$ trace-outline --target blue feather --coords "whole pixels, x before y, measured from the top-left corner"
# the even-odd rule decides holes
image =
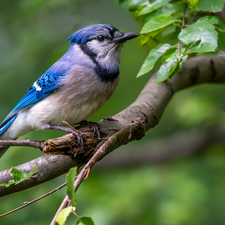
[[[98,24],[84,27],[73,34],[66,40],[72,42],[67,52],[55,63],[37,80],[33,84],[24,96],[6,117],[0,125],[0,139],[15,139],[24,134],[34,129],[44,129],[43,124],[51,124],[61,126],[63,121],[67,121],[72,125],[86,119],[101,107],[109,98],[117,86],[119,79],[119,65],[120,67],[119,57],[122,43],[139,35],[135,33],[124,33],[117,30],[119,29],[107,24]],[[0,157],[7,149],[7,147],[0,148]]]
[[[90,40],[93,35],[93,33],[95,33],[99,30],[104,29],[102,28],[106,28],[108,29],[110,33],[114,33],[113,32],[118,30],[118,29],[111,25],[107,24],[97,24],[99,25],[95,25],[87,26],[79,30],[70,36],[67,40],[68,42],[69,40],[72,44],[74,42],[78,44],[83,44]]]
[[[36,104],[60,88],[61,83],[62,85],[61,79],[66,73],[70,69],[71,65],[82,64],[82,60],[76,56],[74,58],[71,48],[70,48],[67,53],[47,70],[30,88],[25,95],[11,111],[3,121],[0,125],[0,135],[11,125],[16,118],[19,113],[24,110]],[[96,25],[87,26],[79,30],[73,34],[67,39],[72,43],[74,42],[78,44],[84,44],[93,37],[93,34],[97,34],[103,30],[107,29],[112,37],[114,32],[119,30],[111,25],[105,24],[98,24]],[[105,73],[110,75],[118,75],[118,70],[111,72],[100,69],[96,66],[96,73],[101,74]]]
[[[12,124],[15,119],[16,119],[17,115],[14,116],[10,119],[3,125],[0,126],[0,135],[5,132],[6,129]]]
[[[32,106],[36,104],[51,94],[55,91],[59,89],[59,83],[60,79],[63,75],[64,74],[53,73],[48,70],[35,82],[34,83],[25,95],[11,111],[0,125],[0,135],[9,127],[16,118],[19,113],[23,110]]]

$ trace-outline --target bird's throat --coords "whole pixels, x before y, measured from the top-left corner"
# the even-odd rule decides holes
[[[98,64],[96,63],[95,71],[100,80],[107,83],[107,82],[111,82],[115,80],[119,75],[119,68],[115,69],[116,70],[111,70],[104,68]]]
[[[87,47],[85,44],[80,44],[80,47],[85,54],[88,55],[95,65],[94,69],[96,74],[100,80],[107,83],[107,82],[111,82],[115,80],[119,75],[119,62],[114,66],[109,67],[107,68],[101,65],[100,64],[96,59],[97,55],[94,53],[89,49]],[[105,65],[109,66],[109,64],[113,64],[113,63],[109,61],[110,62]]]

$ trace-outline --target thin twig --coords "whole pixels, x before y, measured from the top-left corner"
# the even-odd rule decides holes
[[[66,195],[57,211],[54,216],[50,224],[51,225],[57,225],[56,220],[57,217],[60,211],[68,206],[68,202],[69,200],[68,195]]]
[[[110,137],[108,139],[97,151],[83,168],[79,174],[78,175],[74,183],[74,190],[77,191],[78,187],[79,187],[83,180],[87,178],[89,173],[91,169],[95,164],[98,161],[103,157],[108,149],[118,142],[119,142],[119,140],[125,136],[127,136],[129,140],[134,132],[135,131],[141,127],[143,130],[144,128],[143,122],[139,119],[135,120],[130,126],[123,129],[118,132]]]
[[[83,133],[76,129],[67,122],[65,121],[61,121],[65,124],[70,128],[76,132],[81,135],[83,135]],[[85,133],[85,135],[86,135],[86,134]],[[90,136],[89,135],[89,137],[90,137]],[[92,137],[91,136],[91,138],[92,138]]]
[[[23,203],[25,204],[8,212],[1,215],[0,214],[0,218],[10,214],[23,208],[26,207],[31,204],[38,201],[39,200],[43,199],[43,198],[48,196],[53,193],[59,190],[65,186],[66,186],[66,183],[63,183],[63,184],[51,191],[47,193],[46,194],[39,197],[31,201]]]
[[[185,9],[184,7],[182,22],[181,31],[185,28],[185,17],[187,9],[187,3],[183,0],[183,1],[185,5]],[[179,63],[181,59],[181,42],[179,39],[178,44],[178,51]]]
[[[44,141],[31,141],[31,140],[27,138],[26,140],[0,140],[0,145],[1,147],[16,146],[27,146],[37,148],[43,148],[44,146]]]

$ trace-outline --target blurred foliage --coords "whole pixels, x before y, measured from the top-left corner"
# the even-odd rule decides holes
[[[151,40],[158,44],[157,46],[150,51],[141,68],[137,76],[137,78],[147,73],[151,70],[158,59],[161,58],[161,65],[157,74],[157,83],[163,82],[165,80],[172,77],[181,68],[183,63],[188,59],[189,55],[196,53],[218,52],[220,50],[225,50],[223,43],[225,32],[225,26],[216,14],[210,14],[212,13],[219,12],[223,9],[224,0],[207,1],[195,0],[178,0],[174,1],[168,0],[156,0],[152,1],[144,0],[124,0],[127,10],[133,13],[135,18],[141,23],[141,41],[142,45],[146,45]],[[201,12],[203,16],[200,15]]]
[[[88,215],[93,215],[93,219],[100,225],[126,224],[133,225],[138,224],[143,225],[147,224],[162,225],[172,225],[189,224],[196,225],[202,224],[206,225],[215,224],[224,224],[225,218],[223,210],[225,197],[224,188],[224,179],[225,159],[224,148],[217,146],[213,146],[206,150],[204,154],[201,154],[194,158],[181,159],[159,165],[137,167],[118,169],[114,168],[104,173],[99,173],[98,170],[91,174],[89,178],[85,181],[85,185],[78,191],[78,211],[84,208]],[[98,195],[98,201],[95,200]]]
[[[148,165],[118,168],[99,169],[96,167],[82,184],[77,193],[77,211],[79,215],[91,216],[97,225],[134,225],[138,224],[171,225],[189,224],[198,225],[225,224],[225,215],[223,211],[225,204],[225,185],[224,181],[225,173],[225,147],[218,142],[196,154],[182,159],[178,159],[158,165]],[[48,0],[19,0],[14,2],[2,0],[0,6],[0,101],[1,105],[0,118],[3,119],[25,93],[36,79],[67,51],[69,44],[64,41],[78,29],[86,25],[96,23],[111,23],[122,31],[138,31],[141,27],[114,1],[92,0]],[[143,140],[139,141],[137,148],[141,155],[142,144],[154,140],[184,132],[189,132],[196,128],[203,132],[216,127],[224,127],[225,123],[224,108],[225,104],[224,95],[224,85],[209,85],[190,88],[176,94],[168,106],[159,124],[153,129],[148,132]],[[136,75],[148,53],[156,44],[150,41],[146,47],[140,47],[140,37],[129,42],[124,46],[121,56],[121,82],[112,97],[90,120],[97,121],[104,116],[110,116],[116,114],[133,102],[149,78],[145,76],[136,79]],[[1,224],[15,224],[32,225],[49,224],[65,195],[66,189],[62,189],[52,195],[15,213],[0,219]],[[44,194],[64,182],[65,175],[54,180],[30,189],[1,198],[0,213],[6,212]],[[42,155],[37,149],[15,147],[9,149],[2,159],[0,165],[1,170],[17,165]],[[28,138],[36,140],[43,140],[61,135],[61,132],[34,131],[20,138]],[[113,153],[117,157],[124,156],[122,147]],[[70,216],[65,225],[75,224],[74,216]],[[127,148],[135,147],[138,143],[130,143]],[[158,62],[152,73],[158,69],[160,65]]]

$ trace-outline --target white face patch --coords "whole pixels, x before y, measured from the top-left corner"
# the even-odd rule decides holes
[[[32,85],[35,87],[36,91],[41,91],[42,89],[36,82]]]
[[[119,58],[121,47],[116,45],[117,44],[112,43],[110,44],[107,39],[103,42],[100,42],[94,39],[91,41],[86,43],[87,46],[91,51],[97,55],[96,58],[99,64],[105,68],[111,68],[118,67],[119,63]]]

